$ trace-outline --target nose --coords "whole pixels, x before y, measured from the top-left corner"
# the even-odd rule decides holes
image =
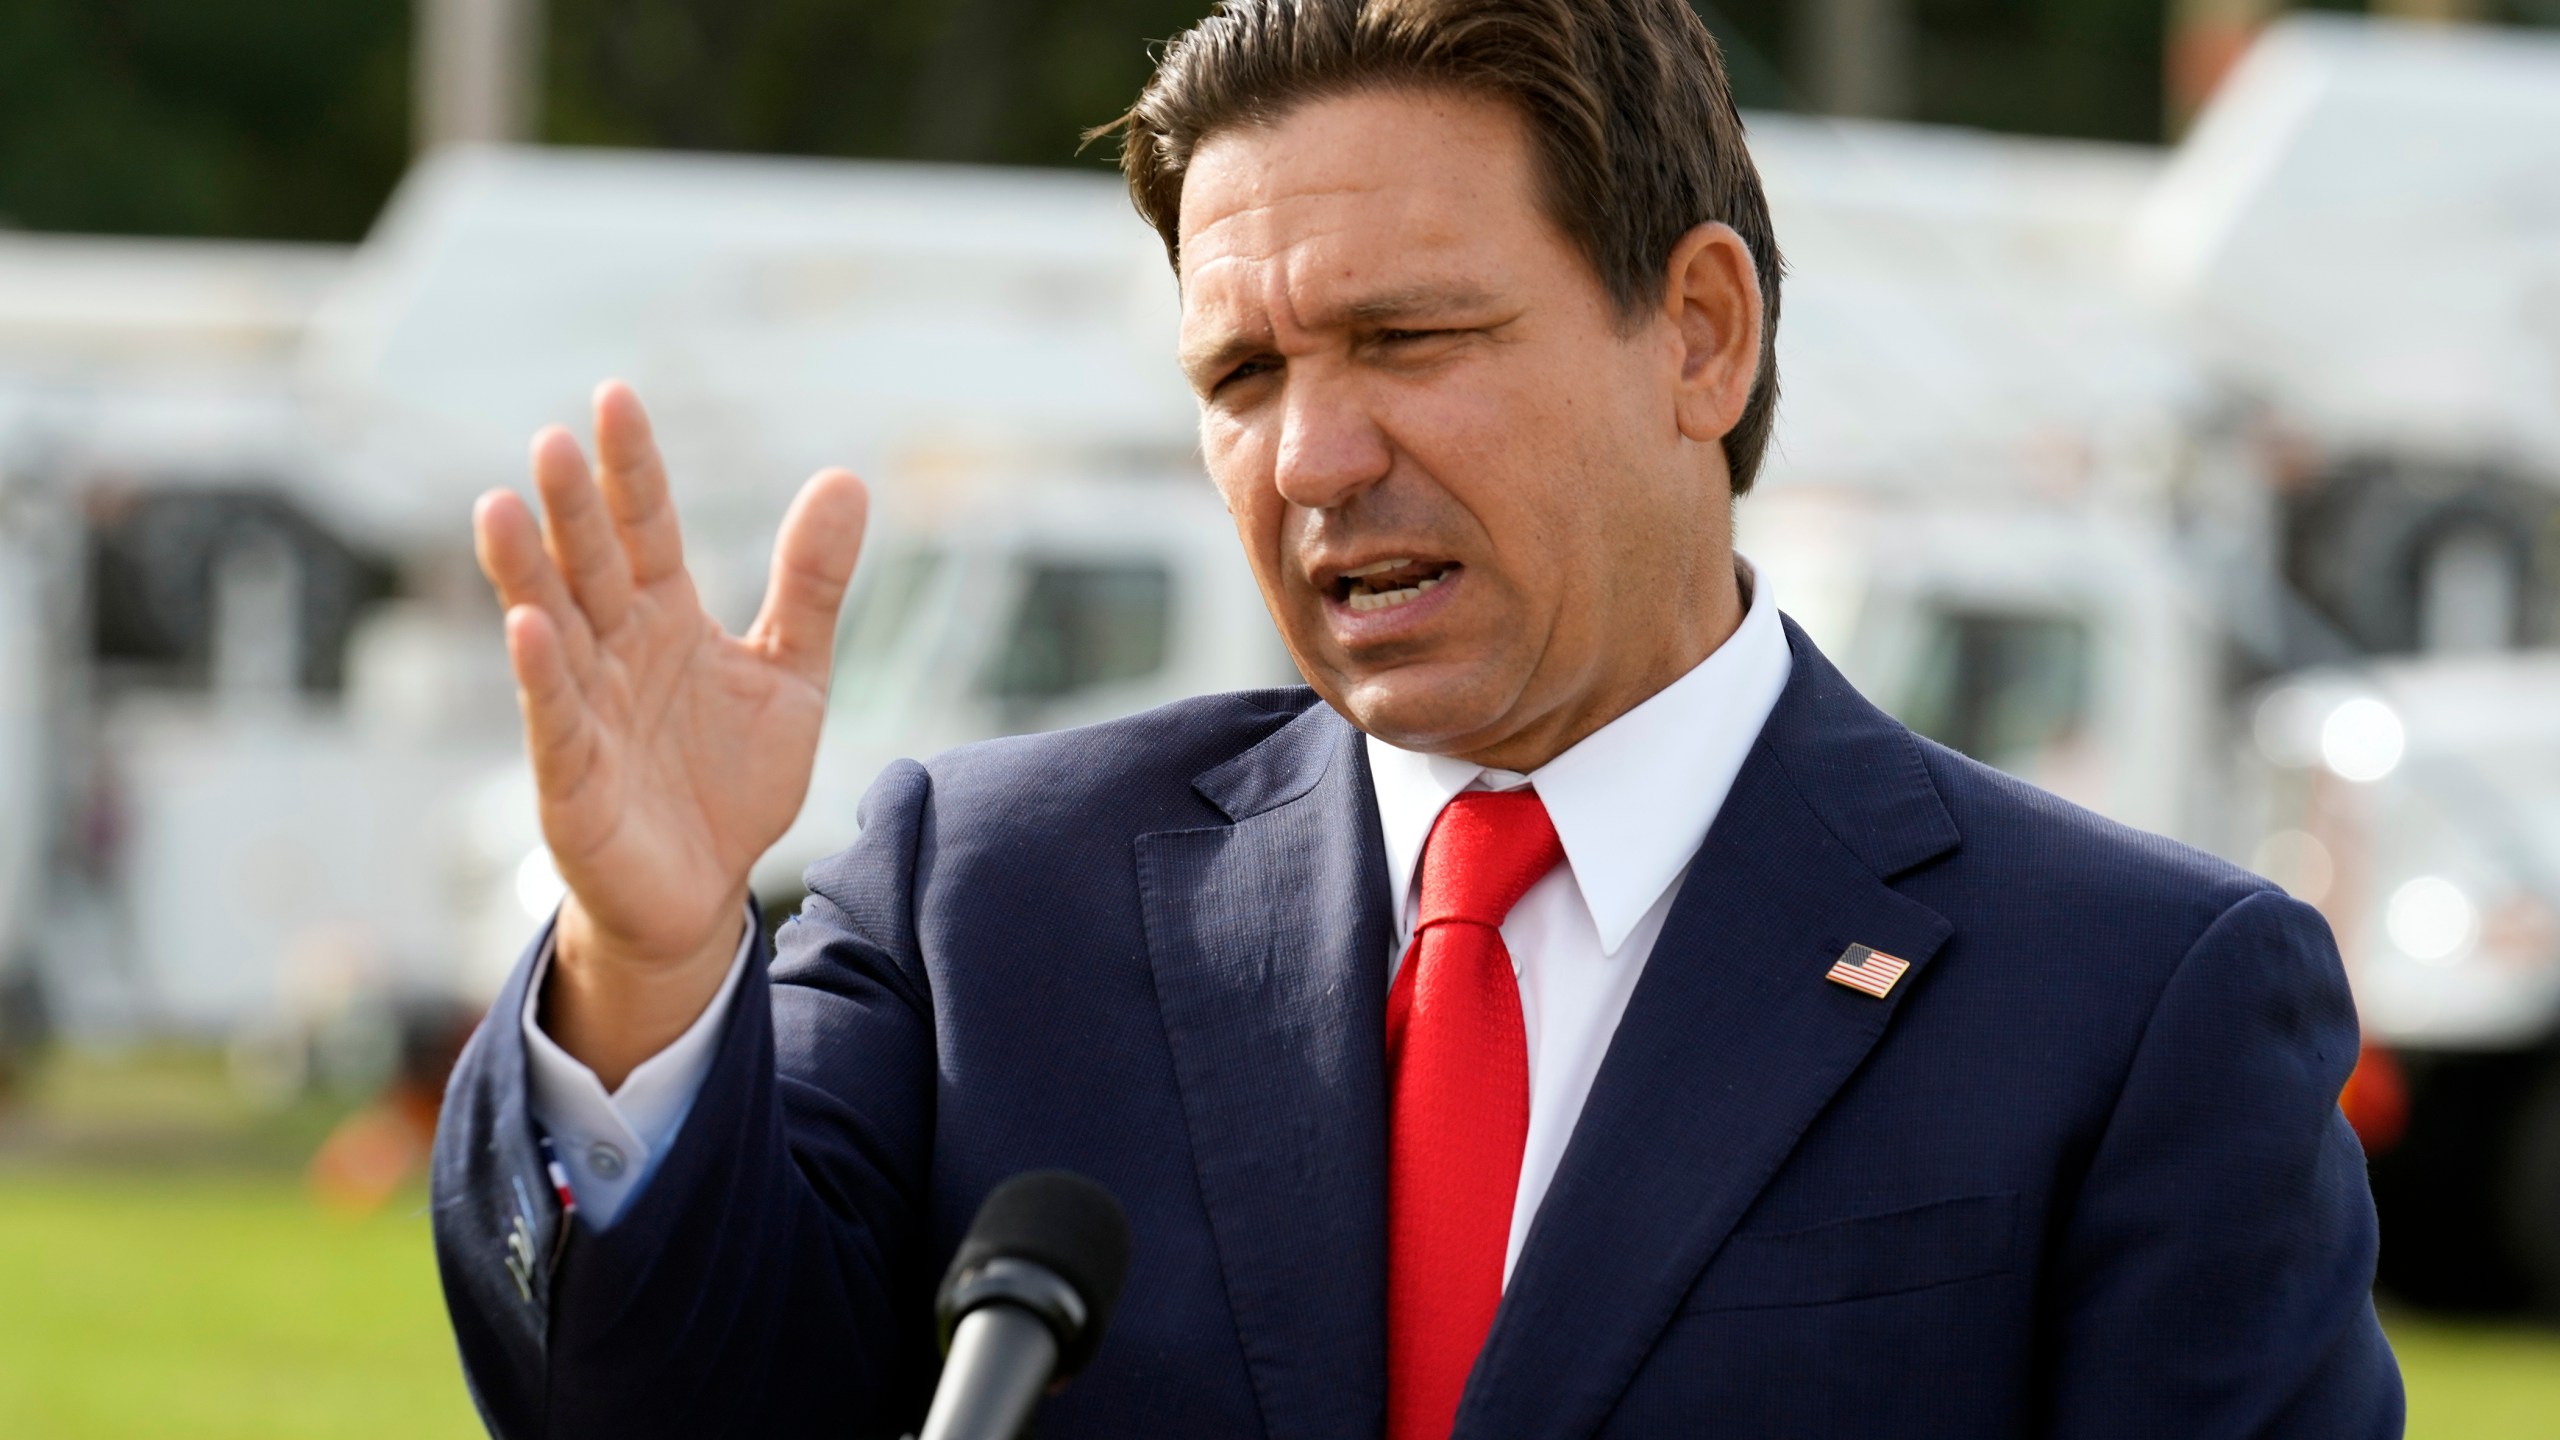
[[[1275,479],[1279,494],[1293,505],[1322,511],[1339,507],[1384,478],[1392,463],[1391,448],[1383,431],[1361,402],[1356,386],[1346,378],[1292,376],[1283,400]]]

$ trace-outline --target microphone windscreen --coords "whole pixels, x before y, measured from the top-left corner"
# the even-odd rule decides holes
[[[1131,1251],[1131,1234],[1125,1211],[1113,1195],[1100,1184],[1067,1170],[1019,1173],[998,1185],[981,1207],[954,1260],[951,1273],[958,1274],[997,1258],[1023,1259],[1045,1266],[1071,1285],[1085,1302],[1089,1317],[1082,1333],[1063,1349],[1061,1370],[1073,1374],[1100,1343],[1125,1278]]]

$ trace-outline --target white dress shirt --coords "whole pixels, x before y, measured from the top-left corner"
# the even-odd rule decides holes
[[[1367,740],[1397,922],[1391,967],[1401,961],[1416,917],[1415,875],[1424,842],[1445,803],[1466,789],[1535,786],[1560,837],[1566,860],[1529,890],[1500,927],[1519,979],[1529,1058],[1530,1116],[1504,1271],[1506,1282],[1684,875],[1792,672],[1792,659],[1769,588],[1744,566],[1749,608],[1736,633],[1684,676],[1526,776]],[[588,1224],[607,1226],[627,1205],[678,1132],[708,1069],[751,948],[744,940],[725,980],[707,1009],[682,1036],[640,1066],[609,1096],[594,1073],[540,1031],[536,1008],[551,956],[548,945],[537,963],[520,1020],[529,1057],[532,1118],[551,1138]]]
[[[1504,1268],[1506,1283],[1562,1157],[1598,1070],[1690,864],[1786,683],[1793,662],[1768,586],[1757,582],[1737,633],[1682,677],[1530,774],[1488,769],[1458,759],[1402,750],[1370,737],[1367,748],[1383,830],[1397,933],[1393,964],[1400,964],[1419,911],[1414,879],[1425,841],[1442,808],[1462,790],[1536,788],[1561,840],[1566,860],[1528,890],[1499,928],[1519,979],[1530,1076],[1530,1113]]]

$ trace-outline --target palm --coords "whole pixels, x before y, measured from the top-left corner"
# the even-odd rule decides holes
[[[564,877],[603,929],[630,937],[694,934],[726,903],[733,883],[791,822],[805,791],[823,709],[824,687],[723,633],[705,617],[689,583],[679,576],[635,598],[632,617],[600,643],[590,682],[580,688],[589,713],[588,739],[556,780],[542,785],[543,827]]]
[[[823,713],[834,618],[864,523],[861,485],[840,471],[813,479],[783,525],[764,611],[744,637],[730,637],[705,613],[686,569],[661,467],[636,400],[616,385],[598,394],[599,473],[594,478],[564,432],[538,439],[535,468],[548,522],[539,534],[521,502],[502,492],[484,500],[477,521],[484,565],[509,607],[508,640],[523,699],[546,839],[584,919],[632,955],[678,960],[725,925],[751,865],[791,822],[805,794]]]

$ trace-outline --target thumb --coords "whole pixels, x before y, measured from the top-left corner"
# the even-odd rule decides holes
[[[863,482],[847,470],[822,470],[802,488],[786,515],[778,534],[765,601],[746,638],[757,650],[823,687],[831,664],[834,631],[841,602],[858,556],[867,522],[868,492]]]

